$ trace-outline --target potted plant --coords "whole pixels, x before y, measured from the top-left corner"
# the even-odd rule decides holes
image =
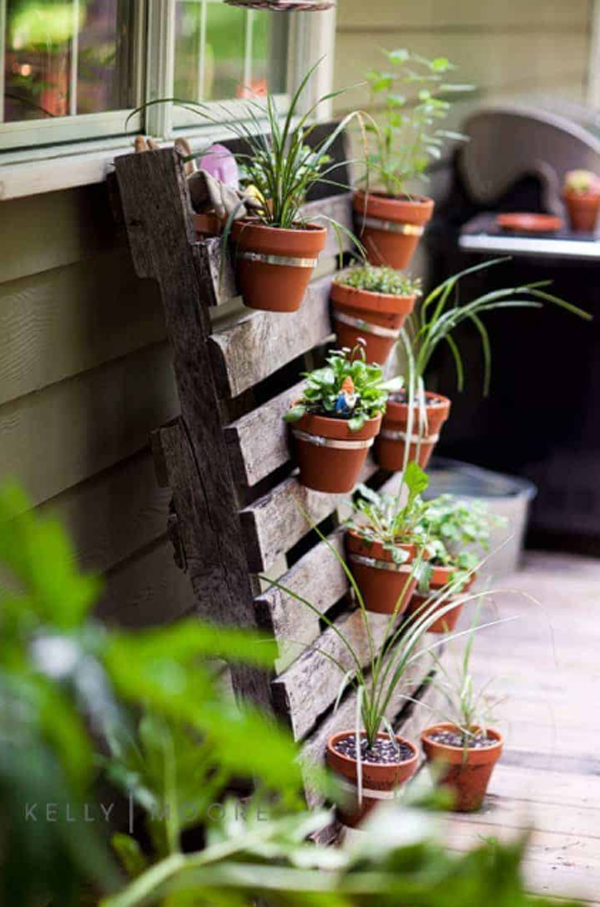
[[[408,605],[408,613],[416,613],[442,589],[450,589],[456,600],[460,599],[459,593],[467,591],[476,580],[476,571],[483,557],[489,552],[491,528],[504,522],[503,518],[491,514],[483,502],[461,498],[448,494],[443,494],[426,503],[419,516],[418,530],[426,540],[428,559],[424,562],[419,579],[418,589],[413,595]],[[430,632],[443,633],[454,630],[463,606],[459,603],[452,611],[448,611],[430,627]]]
[[[462,657],[455,672],[449,671],[441,660],[437,659],[438,674],[441,678],[434,683],[445,699],[445,721],[426,728],[421,735],[422,746],[428,762],[437,766],[438,782],[452,793],[453,807],[456,811],[473,811],[481,806],[495,765],[502,754],[503,738],[500,732],[487,725],[492,706],[486,694],[487,686],[477,689],[469,668],[477,622],[474,622]]]
[[[324,224],[306,221],[300,211],[310,189],[317,183],[340,186],[334,172],[344,166],[343,162],[332,163],[328,153],[338,138],[358,113],[347,114],[327,136],[310,147],[307,141],[313,129],[312,119],[319,105],[331,95],[321,98],[302,111],[305,90],[319,63],[311,67],[292,96],[285,116],[279,111],[274,97],[270,93],[264,98],[248,98],[244,100],[244,116],[223,121],[212,105],[174,99],[162,99],[144,104],[136,113],[152,105],[170,101],[227,131],[243,149],[233,153],[242,173],[242,197],[237,208],[230,212],[223,230],[223,244],[225,249],[230,237],[236,245],[235,260],[237,280],[245,305],[254,309],[281,312],[294,312],[299,308],[307,286],[326,241],[327,229],[325,224],[330,223],[338,235],[346,233],[362,253],[362,246],[345,226],[323,215]],[[251,216],[243,216],[249,196],[254,200]],[[186,163],[205,152],[183,157]]]
[[[401,387],[401,377],[385,382],[381,366],[366,364],[362,345],[358,344],[352,351],[345,349],[333,351],[326,359],[326,365],[305,374],[306,382],[302,395],[285,414],[284,420],[293,424],[292,429],[300,471],[300,480],[306,487],[319,491],[334,493],[344,493],[352,490],[379,428],[389,392]]]
[[[410,600],[416,586],[423,559],[427,557],[421,520],[427,507],[420,496],[428,484],[428,477],[415,462],[408,464],[398,494],[379,494],[365,485],[359,485],[353,504],[354,512],[345,534],[345,543],[348,565],[361,592],[367,611],[399,615],[404,611]]]
[[[396,798],[399,789],[416,771],[418,760],[416,748],[410,741],[395,733],[387,717],[393,697],[407,684],[409,669],[423,656],[437,649],[446,639],[439,639],[424,647],[421,641],[436,619],[454,607],[453,602],[431,608],[428,603],[420,612],[399,623],[397,612],[389,617],[383,642],[377,647],[373,639],[365,601],[351,569],[337,550],[315,525],[310,525],[339,562],[349,580],[364,621],[364,629],[371,657],[366,669],[352,643],[341,628],[311,602],[279,582],[263,576],[262,580],[271,584],[317,614],[324,625],[332,628],[348,652],[352,663],[352,670],[346,671],[338,660],[324,650],[319,650],[343,675],[336,705],[348,689],[356,691],[356,715],[354,727],[339,731],[329,738],[326,749],[326,763],[341,781],[342,792],[348,795],[341,801],[339,812],[345,825],[356,826],[380,801]],[[490,593],[483,592],[465,597],[465,602],[480,599]],[[480,625],[476,629],[492,626],[502,621],[496,620]]]
[[[594,232],[596,228],[600,209],[600,177],[592,172],[584,170],[574,170],[566,173],[564,187],[564,197],[571,225],[572,231]]]
[[[372,107],[383,108],[381,119],[377,126],[367,123],[364,128],[373,135],[374,147],[368,154],[369,175],[374,172],[375,191],[371,192],[366,182],[364,191],[356,191],[353,202],[361,237],[371,262],[400,269],[408,267],[426,225],[432,216],[434,207],[433,199],[412,194],[407,187],[413,180],[425,178],[425,169],[431,160],[439,159],[445,139],[463,139],[460,134],[439,128],[438,123],[447,117],[451,106],[446,97],[449,93],[463,91],[471,87],[447,82],[447,74],[455,68],[445,57],[429,60],[406,49],[384,51],[388,67],[384,70],[371,70],[365,74],[370,90]]]
[[[550,280],[514,287],[502,288],[485,293],[469,301],[459,301],[460,280],[471,273],[502,263],[506,259],[496,259],[471,267],[447,279],[431,292],[408,318],[401,332],[397,350],[404,353],[406,378],[401,389],[390,395],[381,430],[376,443],[376,457],[381,467],[393,471],[401,470],[409,460],[416,460],[422,468],[426,468],[439,437],[442,426],[449,416],[451,402],[449,398],[426,390],[426,377],[434,352],[445,342],[454,357],[458,390],[464,387],[465,371],[459,347],[453,336],[456,328],[469,321],[480,336],[484,369],[483,391],[487,396],[491,374],[491,348],[489,334],[482,317],[490,311],[511,308],[540,308],[545,303],[553,304],[589,321],[592,316],[568,302],[547,292]]]
[[[406,318],[413,310],[416,300],[421,294],[421,281],[402,274],[394,269],[366,264],[348,269],[333,280],[331,292],[334,325],[339,346],[354,348],[359,338],[364,338],[366,358],[368,362],[384,364]]]

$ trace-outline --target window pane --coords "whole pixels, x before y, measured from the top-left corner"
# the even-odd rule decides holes
[[[265,94],[267,88],[276,93],[284,92],[286,80],[288,17],[267,12],[249,11],[224,4],[221,0],[178,0],[176,7],[175,93],[178,98],[193,100],[223,100],[242,97],[251,93]]]
[[[131,89],[131,28],[132,0],[6,0],[6,28],[4,121],[16,121],[125,109],[135,105]]]
[[[207,2],[207,13],[206,42],[204,56],[204,99],[209,100],[221,100],[240,96],[242,92],[244,65],[247,12],[241,8],[229,6],[220,2]]]

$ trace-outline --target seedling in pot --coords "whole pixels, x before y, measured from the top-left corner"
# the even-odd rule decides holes
[[[469,588],[476,579],[476,571],[482,557],[489,554],[491,528],[505,524],[506,520],[491,513],[483,502],[461,498],[445,493],[427,502],[421,513],[418,529],[427,540],[427,551],[429,556],[422,568],[418,586],[408,606],[409,613],[420,608],[427,596],[446,586],[450,581],[456,594]],[[460,605],[432,627],[430,632],[446,632],[454,629],[460,613]]]
[[[239,209],[231,211],[223,232],[224,250],[231,236],[237,245],[236,268],[238,282],[246,305],[256,309],[291,312],[297,311],[326,240],[328,223],[340,238],[344,233],[361,253],[362,245],[345,226],[324,215],[320,218],[326,225],[305,221],[301,210],[310,189],[316,184],[347,188],[336,174],[347,162],[332,163],[329,153],[338,138],[352,121],[368,116],[355,111],[346,115],[326,137],[309,147],[308,141],[315,127],[314,116],[319,105],[342,94],[344,90],[327,94],[302,110],[305,91],[320,61],[307,72],[291,99],[285,115],[278,109],[275,98],[270,93],[264,98],[248,98],[243,101],[243,115],[233,121],[225,106],[174,99],[153,101],[139,108],[170,102],[221,128],[243,144],[244,150],[233,153],[244,174],[246,186],[253,196],[252,216],[238,220],[246,211],[244,198],[240,199]],[[199,157],[205,153],[204,149],[192,156]]]
[[[428,761],[437,765],[438,782],[453,794],[453,808],[459,811],[473,811],[481,806],[495,765],[502,753],[503,739],[501,733],[489,726],[489,720],[495,707],[501,700],[490,698],[487,692],[489,683],[478,687],[471,674],[471,660],[475,632],[479,625],[479,611],[477,611],[469,633],[465,649],[454,670],[447,668],[442,660],[436,658],[437,678],[434,683],[445,703],[440,710],[444,721],[428,728],[422,732],[422,744]]]
[[[406,49],[384,51],[387,65],[386,70],[372,69],[366,75],[371,95],[371,106],[384,109],[377,126],[367,123],[364,128],[371,134],[374,147],[370,148],[368,158],[368,182],[374,180],[375,192],[356,192],[354,202],[358,225],[370,260],[375,264],[386,264],[396,268],[404,268],[408,266],[426,225],[433,213],[433,199],[412,195],[408,185],[417,179],[426,179],[425,171],[429,163],[440,158],[446,140],[464,140],[461,134],[439,127],[451,110],[449,95],[471,90],[472,86],[450,82],[447,77],[455,68],[445,56],[429,60]]]
[[[326,365],[305,374],[306,382],[302,395],[284,416],[285,421],[292,423],[302,484],[318,491],[341,493],[352,491],[379,427],[389,394],[402,386],[402,378],[385,381],[381,367],[366,363],[363,346],[358,344],[353,350],[345,349],[333,351],[326,359]]]
[[[421,522],[427,507],[421,496],[428,484],[428,477],[415,462],[407,464],[399,494],[379,494],[365,485],[359,485],[353,504],[354,513],[349,523],[345,538],[348,563],[362,594],[367,610],[380,613],[402,613],[410,601],[419,577],[426,568],[426,539]]]
[[[385,363],[406,318],[412,311],[416,300],[421,294],[421,280],[412,278],[391,268],[365,264],[350,268],[334,279],[331,292],[334,324],[339,345],[353,347],[361,336],[364,340],[367,361],[381,364]]]
[[[443,343],[450,349],[455,365],[458,391],[464,390],[466,372],[460,349],[453,334],[460,325],[470,323],[480,337],[484,368],[483,391],[487,395],[490,383],[492,358],[490,337],[484,319],[489,312],[513,308],[541,308],[546,304],[554,305],[588,321],[593,317],[580,308],[548,291],[551,281],[543,281],[489,291],[467,302],[460,302],[461,280],[471,274],[500,264],[508,259],[496,259],[479,264],[450,277],[429,293],[420,305],[407,319],[401,331],[397,349],[403,359],[404,381],[402,392],[391,397],[376,448],[378,463],[387,470],[401,470],[408,460],[416,460],[423,468],[427,466],[451,407],[450,398],[426,391],[426,380],[432,358]]]

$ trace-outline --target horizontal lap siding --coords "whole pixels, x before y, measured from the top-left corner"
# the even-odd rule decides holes
[[[157,285],[136,278],[125,238],[114,226],[105,185],[0,202],[0,478],[17,477],[41,513],[60,517],[72,534],[81,566],[105,574],[105,589],[97,612],[106,619],[131,625],[167,621],[191,610],[192,598],[189,580],[173,563],[172,547],[165,535],[169,503],[169,490],[158,487],[148,443],[150,432],[178,414],[179,408]]]

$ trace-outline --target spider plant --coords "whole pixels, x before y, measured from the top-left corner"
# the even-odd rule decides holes
[[[487,727],[495,709],[502,701],[500,697],[490,697],[488,690],[492,680],[480,686],[474,681],[471,668],[471,660],[476,631],[480,622],[480,608],[477,608],[467,636],[467,641],[463,652],[456,660],[453,668],[449,668],[442,659],[434,655],[437,671],[437,678],[432,682],[442,696],[445,704],[439,711],[443,721],[453,726],[460,738],[462,744],[467,750],[471,740],[480,734],[485,736]]]
[[[470,322],[480,335],[484,366],[484,394],[488,395],[491,375],[491,346],[488,330],[482,319],[488,312],[510,308],[542,308],[545,303],[553,304],[589,322],[593,317],[580,308],[546,290],[552,283],[547,280],[489,291],[468,302],[461,303],[459,298],[460,282],[467,275],[501,264],[509,259],[503,258],[484,262],[464,270],[450,277],[429,293],[417,310],[405,322],[403,343],[412,350],[412,366],[409,362],[407,385],[415,388],[415,393],[422,397],[425,385],[425,376],[434,354],[443,342],[449,347],[455,364],[458,390],[463,390],[465,381],[465,370],[460,350],[453,334],[460,325],[466,322]]]
[[[273,95],[267,94],[265,98],[253,97],[245,99],[242,105],[243,115],[233,121],[226,105],[170,98],[151,101],[138,108],[135,114],[154,104],[171,103],[223,129],[242,145],[242,150],[233,152],[248,186],[252,186],[261,204],[255,215],[263,226],[285,229],[301,228],[305,223],[301,209],[308,193],[315,184],[347,189],[345,184],[336,179],[336,173],[346,162],[332,163],[329,153],[338,138],[354,119],[361,121],[369,115],[357,111],[347,114],[326,137],[311,147],[308,142],[315,127],[314,116],[318,106],[343,94],[347,88],[325,94],[301,112],[305,91],[322,58],[310,68],[292,96],[286,114],[281,112]],[[323,215],[319,217],[331,224],[338,233],[347,235],[361,253],[363,248],[351,232],[337,221]],[[238,212],[233,211],[225,228],[223,240],[227,242],[232,223]],[[186,161],[200,157],[207,152],[203,150],[185,157]]]

